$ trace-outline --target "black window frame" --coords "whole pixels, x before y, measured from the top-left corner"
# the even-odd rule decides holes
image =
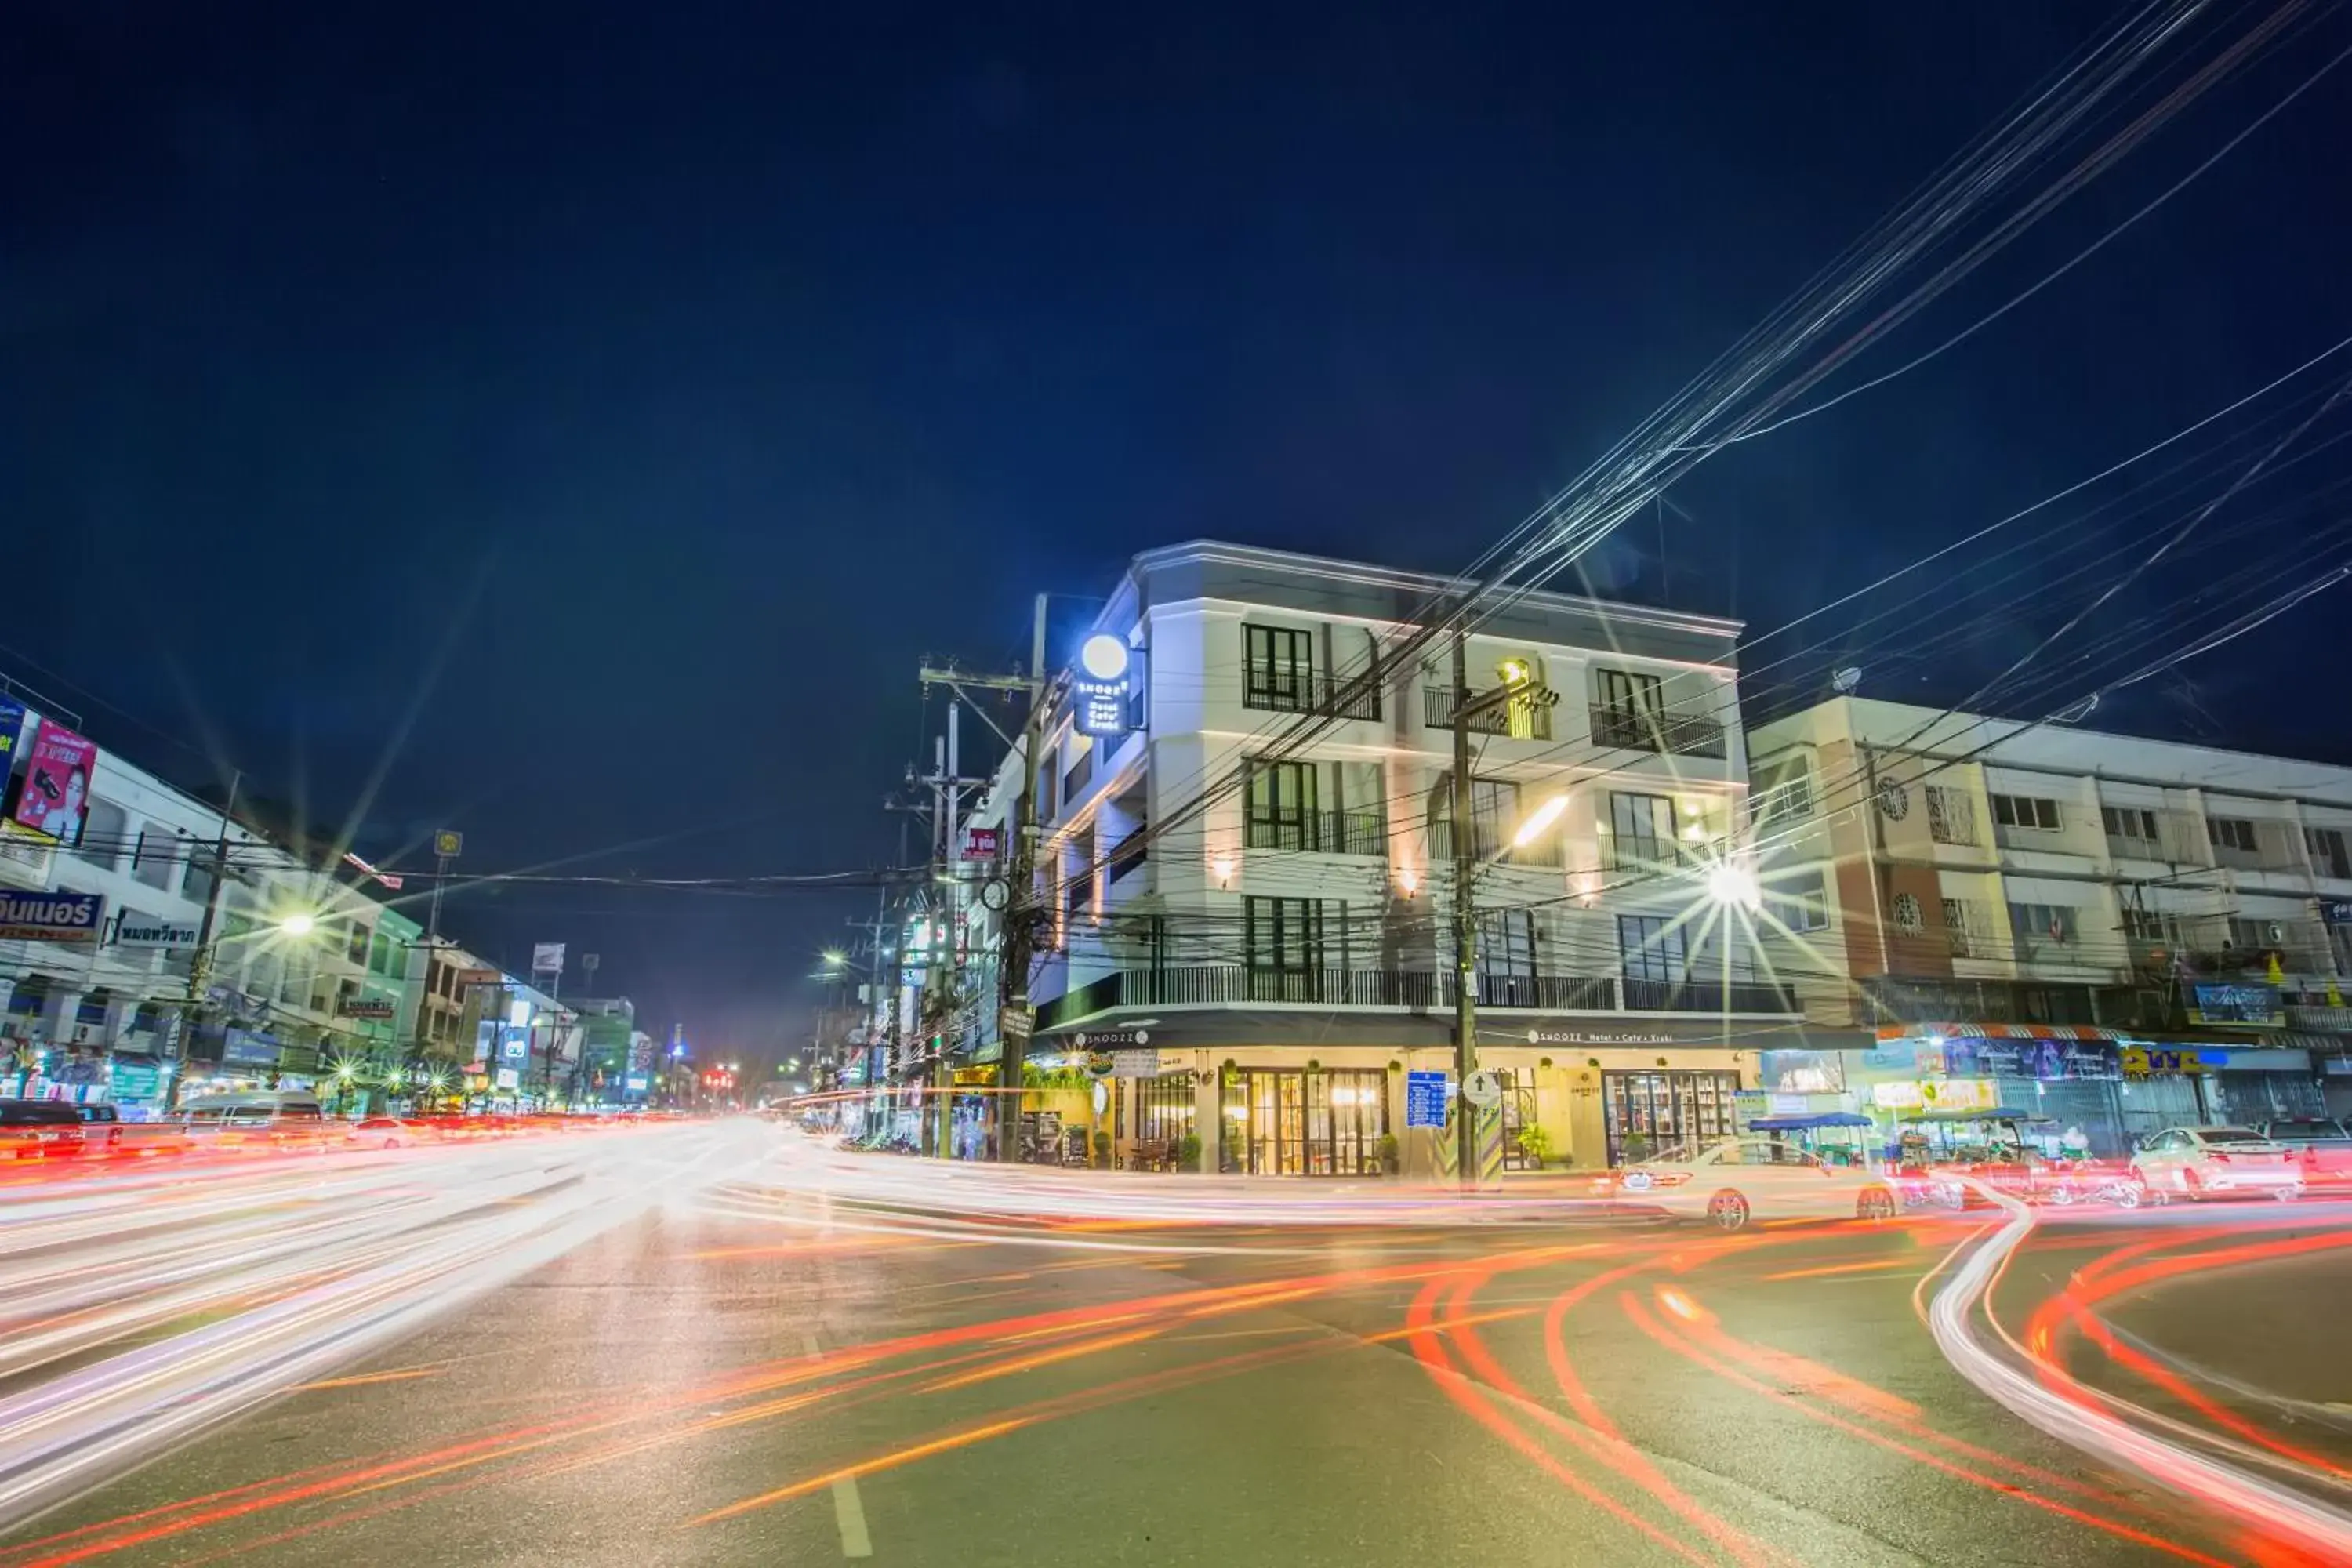
[[[1685,984],[1689,978],[1689,948],[1681,920],[1674,916],[1620,913],[1617,918],[1620,971],[1624,979],[1674,984]]]
[[[1314,708],[1315,681],[1314,633],[1307,630],[1246,623],[1243,624],[1244,708],[1271,711],[1307,712]]]

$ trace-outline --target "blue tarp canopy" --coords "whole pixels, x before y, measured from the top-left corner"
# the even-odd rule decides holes
[[[1790,1131],[1832,1128],[1867,1128],[1875,1125],[1870,1117],[1850,1112],[1830,1112],[1816,1114],[1755,1118],[1748,1123],[1749,1131]]]

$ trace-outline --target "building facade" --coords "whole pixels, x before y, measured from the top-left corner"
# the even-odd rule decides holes
[[[1035,769],[1044,952],[1032,981],[1037,1058],[1049,1065],[1113,1050],[1115,1075],[1097,1098],[1119,1151],[1158,1149],[1199,1138],[1208,1168],[1269,1173],[1360,1174],[1444,1159],[1444,1139],[1406,1123],[1409,1079],[1451,1068],[1454,996],[1454,641],[1416,637],[1451,584],[1433,575],[1224,544],[1196,542],[1139,555],[1095,624],[1129,653],[1116,692],[1082,672],[1057,687]],[[1732,1131],[1736,1097],[1756,1080],[1760,1052],[1820,1047],[1792,991],[1759,967],[1745,849],[1748,778],[1736,695],[1736,623],[1535,591],[1482,617],[1461,646],[1475,757],[1468,823],[1480,1062],[1501,1078],[1507,1164],[1549,1155],[1592,1166]],[[1027,768],[1017,757],[1001,773],[982,816],[1007,832]]]
[[[1870,1047],[1845,1055],[1836,1093],[1887,1123],[1990,1103],[2045,1116],[2098,1153],[2117,1154],[2146,1131],[2176,1123],[2312,1115],[2347,1109],[2342,989],[2352,944],[2352,769],[1844,697],[1759,727],[1750,734],[1768,954],[1817,1025],[1871,1031]]]

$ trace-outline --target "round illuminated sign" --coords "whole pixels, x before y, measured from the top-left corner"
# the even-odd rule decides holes
[[[1124,639],[1110,634],[1098,634],[1086,640],[1080,653],[1080,665],[1088,675],[1098,680],[1114,680],[1125,674],[1129,664],[1129,650]]]

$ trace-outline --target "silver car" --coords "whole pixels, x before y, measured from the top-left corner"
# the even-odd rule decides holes
[[[2292,1150],[2247,1126],[2201,1126],[2171,1128],[2148,1136],[2132,1158],[2132,1168],[2151,1196],[2160,1200],[2175,1196],[2190,1201],[2205,1197],[2251,1193],[2287,1201],[2303,1195],[2303,1173]]]

